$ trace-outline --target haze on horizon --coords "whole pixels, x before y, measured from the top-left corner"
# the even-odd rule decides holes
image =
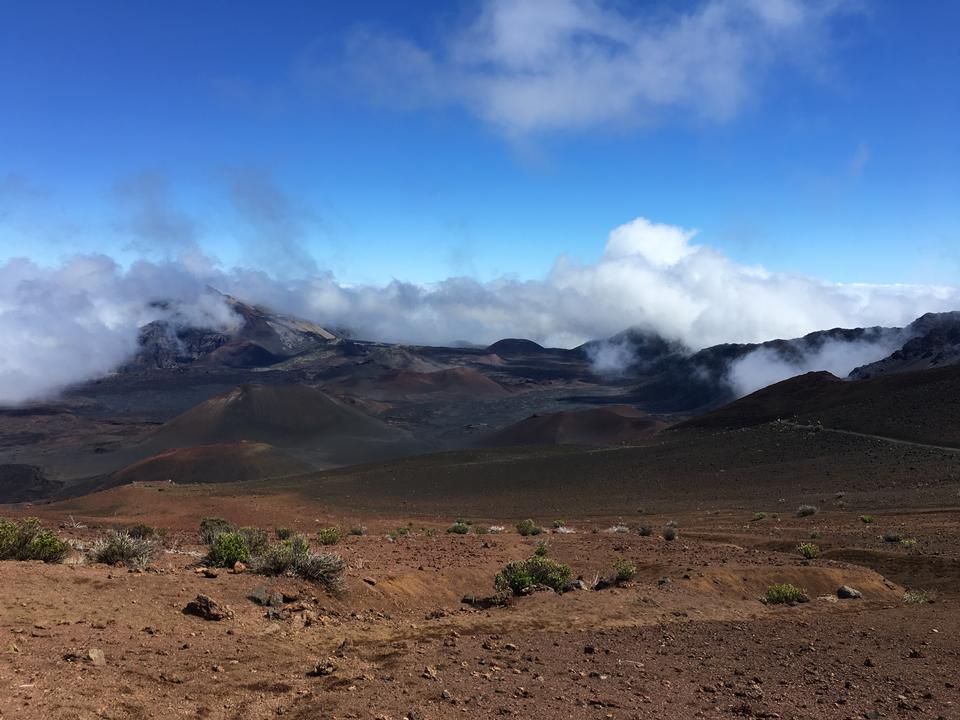
[[[838,326],[903,325],[925,312],[960,309],[959,96],[952,91],[960,61],[954,34],[960,12],[953,3],[904,4],[735,0],[632,4],[594,0],[527,0],[400,6],[370,1],[357,8],[301,3],[274,8],[248,3],[162,4],[42,2],[6,10],[0,28],[0,91],[10,112],[0,113],[0,331],[9,343],[0,363],[1,386],[45,389],[110,371],[134,350],[139,326],[164,314],[150,302],[170,301],[181,318],[215,327],[231,323],[229,312],[203,291],[206,286],[375,340],[424,343],[480,342],[512,336],[568,347],[638,325],[696,348],[722,342],[759,341]]]

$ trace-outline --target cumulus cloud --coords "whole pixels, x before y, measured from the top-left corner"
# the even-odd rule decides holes
[[[595,0],[490,0],[465,22],[449,29],[437,48],[427,48],[405,37],[363,28],[354,33],[347,43],[348,66],[360,86],[375,100],[403,108],[457,104],[513,136],[543,130],[578,128],[613,122],[650,123],[669,110],[720,121],[733,117],[752,99],[768,68],[780,61],[808,68],[821,52],[832,21],[847,4],[796,0],[706,0],[690,6],[668,5],[631,13],[628,6]]]
[[[57,268],[43,268],[23,259],[0,265],[0,333],[8,341],[0,362],[0,402],[14,402],[46,394],[66,384],[102,374],[122,363],[135,349],[138,326],[173,310],[201,325],[218,327],[232,322],[228,311],[204,291],[210,285],[250,303],[260,304],[329,326],[351,328],[357,337],[392,342],[441,344],[464,340],[487,344],[503,337],[526,337],[550,346],[570,347],[636,326],[696,349],[724,342],[757,342],[775,338],[794,338],[822,328],[906,324],[924,312],[960,308],[960,290],[954,287],[836,284],[736,263],[698,240],[697,231],[638,218],[611,231],[600,260],[586,265],[561,255],[543,278],[525,281],[503,278],[488,282],[454,277],[427,286],[397,281],[384,286],[348,285],[323,271],[281,279],[261,268],[220,269],[214,261],[137,262],[125,269],[103,256],[73,258]],[[843,368],[878,358],[847,358],[840,367],[825,355],[809,367]],[[166,312],[150,304],[158,299],[174,302]],[[624,360],[611,354],[610,368]]]

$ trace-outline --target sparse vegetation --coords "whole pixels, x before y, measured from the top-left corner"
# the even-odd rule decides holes
[[[615,581],[619,583],[627,582],[631,580],[636,576],[637,568],[635,564],[625,558],[617,558],[614,563],[614,571]]]
[[[918,605],[933,602],[932,594],[927,591],[917,590],[907,590],[903,597],[904,602],[911,604],[916,604]]]
[[[806,602],[809,598],[805,589],[793,585],[789,583],[782,583],[768,587],[765,597],[768,604],[782,604],[802,602]]]
[[[435,537],[437,533],[437,529],[435,528],[427,528],[424,532],[425,536],[429,538]]]
[[[539,526],[531,519],[527,519],[520,522],[516,525],[517,532],[522,536],[530,536],[542,534],[543,529]]]
[[[367,528],[362,525],[355,525],[350,527],[349,532],[350,536],[363,536],[367,534]]]
[[[464,535],[468,534],[470,530],[470,526],[466,523],[461,521],[457,521],[447,529],[447,532],[453,534]]]
[[[757,512],[752,516],[752,521],[760,521],[766,519],[767,515],[765,512]]]
[[[324,546],[334,545],[340,542],[342,538],[342,532],[340,528],[335,526],[322,528],[318,531],[317,536],[319,543]]]
[[[94,544],[90,551],[90,557],[92,561],[111,565],[123,565],[131,568],[142,569],[148,565],[154,560],[160,549],[159,545],[150,538],[139,538],[122,531],[112,531],[105,537],[99,538]]]
[[[263,555],[253,560],[254,570],[259,573],[269,575],[291,574],[322,585],[331,592],[339,592],[343,590],[343,576],[347,563],[337,554],[316,554],[311,552],[309,542],[303,535],[295,535],[269,547]]]
[[[629,527],[622,523],[618,523],[609,528],[608,532],[621,534],[629,532]]]
[[[549,544],[545,541],[539,541],[533,555],[539,557],[547,557],[549,552]]]
[[[556,529],[564,528],[566,526],[566,522],[563,520],[555,520],[553,523],[553,528]]]
[[[662,533],[663,538],[668,541],[674,541],[678,536],[678,530],[676,526],[668,524],[663,528]]]
[[[860,521],[865,524],[871,524],[875,522],[874,516],[867,514],[859,516]]]
[[[639,526],[638,529],[638,533],[640,536],[647,537],[652,536],[653,532],[652,528],[648,526]]]
[[[796,514],[797,517],[808,517],[814,515],[818,512],[818,507],[811,505],[803,504],[798,507]]]
[[[801,556],[809,560],[817,558],[820,553],[820,549],[815,543],[804,542],[797,545],[797,550]]]
[[[487,535],[490,531],[488,527],[480,525],[476,525],[478,526],[474,526],[474,531],[476,535]]]
[[[269,544],[268,532],[260,528],[249,526],[238,528],[237,532],[243,537],[250,555],[259,555],[266,549]]]
[[[898,532],[888,530],[883,533],[882,538],[884,542],[893,543],[900,543],[904,539],[902,534]]]
[[[915,547],[918,545],[918,541],[913,538],[908,538],[904,537],[899,541],[899,545],[904,548],[910,549]]]
[[[213,517],[201,519],[199,531],[200,537],[203,543],[208,545],[212,545],[218,536],[224,533],[233,531],[233,525],[223,518]]]
[[[505,530],[505,526],[493,525],[488,528],[489,533],[494,534],[502,534]]]
[[[144,523],[139,523],[127,529],[127,533],[131,538],[140,539],[147,539],[155,537],[157,534],[156,528]]]
[[[237,562],[248,563],[252,557],[244,535],[236,531],[222,532],[216,536],[211,545],[206,560],[211,565],[215,567],[234,567]]]
[[[18,522],[0,518],[0,560],[38,560],[49,563],[60,563],[70,554],[70,546],[59,538],[54,532],[42,529],[39,519],[27,518]]]
[[[399,538],[410,534],[410,528],[406,526],[399,526],[393,530],[388,533],[388,537],[392,540],[396,541]]]
[[[278,540],[286,540],[292,537],[294,533],[292,529],[288,527],[280,527],[275,529],[275,535]]]
[[[534,555],[526,560],[513,562],[506,565],[502,571],[496,575],[494,582],[495,588],[500,593],[522,594],[529,588],[536,585],[543,585],[552,589],[557,592],[563,592],[571,578],[571,570],[569,566],[547,558]]]

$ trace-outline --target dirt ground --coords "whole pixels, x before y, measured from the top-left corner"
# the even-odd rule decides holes
[[[589,582],[623,556],[638,565],[637,577],[626,585],[597,591],[539,592],[487,610],[461,602],[465,595],[490,596],[494,574],[508,561],[530,556],[539,539],[521,537],[508,525],[505,534],[450,536],[439,523],[413,521],[411,534],[391,542],[386,533],[406,519],[372,518],[367,536],[347,536],[334,549],[349,562],[346,591],[337,598],[304,581],[220,570],[214,579],[196,573],[204,549],[191,529],[209,507],[200,502],[171,504],[183,508],[177,517],[158,513],[170,528],[161,559],[144,573],[100,565],[0,562],[0,713],[3,720],[43,718],[434,718],[469,717],[589,718],[718,717],[815,718],[960,718],[960,509],[884,511],[869,525],[850,512],[829,508],[808,519],[786,514],[757,521],[739,509],[679,513],[680,538],[669,543],[658,534],[668,515],[640,516],[655,529],[654,536],[613,532],[595,519],[564,518],[576,534],[548,534],[549,553]],[[246,508],[266,527],[283,516],[309,536],[330,520],[349,526],[356,518],[315,516],[321,508],[304,507],[297,496],[277,495]],[[806,588],[812,601],[795,606],[769,606],[760,601],[768,585],[787,581]],[[200,593],[232,608],[233,618],[209,622],[182,611]],[[287,600],[277,620],[248,596],[259,586],[280,590]],[[919,544],[913,548],[894,547],[879,538],[886,529],[911,529]],[[794,548],[805,539],[820,544],[822,558],[805,561]],[[74,541],[90,542],[103,528],[61,529]],[[241,499],[223,504],[220,514],[242,524]],[[845,583],[863,592],[863,600],[837,600],[836,590]],[[905,603],[907,589],[931,591],[932,603]],[[30,508],[52,522],[65,519],[63,507]],[[133,487],[109,492],[160,494],[152,487]],[[90,650],[102,650],[103,664],[92,662]]]

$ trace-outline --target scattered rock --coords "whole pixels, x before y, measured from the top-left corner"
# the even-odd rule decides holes
[[[96,648],[92,648],[87,652],[87,657],[92,664],[96,667],[102,667],[106,666],[106,662],[105,655],[102,649]]]
[[[370,577],[363,577],[363,582],[368,584],[369,585],[374,586],[378,583],[377,582],[374,578]]]
[[[424,670],[421,676],[424,678],[428,679],[437,680],[437,671],[433,666],[427,665]]]
[[[239,574],[245,572],[247,568],[245,564],[240,561],[236,561],[232,569],[232,573]]]
[[[161,672],[158,678],[162,681],[173,684],[182,684],[184,681],[182,677],[176,674],[171,673]]]
[[[214,579],[218,577],[218,573],[215,569],[209,568],[202,568],[202,575],[206,578]]]
[[[319,677],[329,676],[334,674],[338,668],[337,664],[330,658],[319,661],[315,666],[312,675]]]
[[[227,606],[219,603],[208,596],[201,594],[187,604],[183,611],[186,614],[194,615],[202,618],[206,620],[219,621],[225,619],[232,618],[234,615],[233,611]]]
[[[860,591],[850,586],[844,585],[837,589],[837,597],[841,599],[861,599],[863,596]]]
[[[262,606],[275,607],[279,607],[283,605],[284,599],[281,593],[262,585],[254,587],[248,596],[250,600]]]

